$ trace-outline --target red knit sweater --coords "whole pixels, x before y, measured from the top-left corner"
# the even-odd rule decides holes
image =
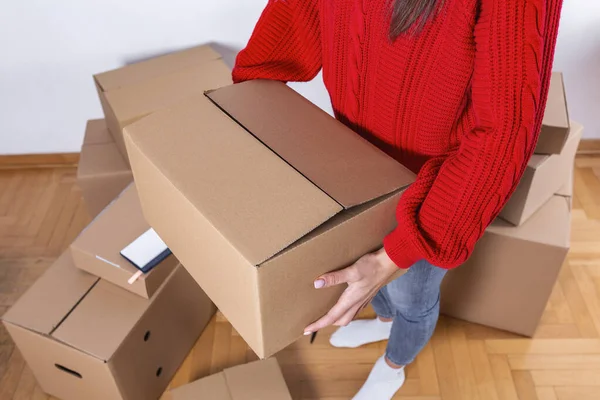
[[[309,81],[321,70],[337,118],[418,173],[417,180],[402,196],[397,209],[397,228],[383,240],[387,253],[400,268],[407,268],[422,258],[442,268],[454,268],[466,260],[486,228],[497,215],[515,188],[535,147],[545,106],[562,0],[445,0],[440,12],[419,35],[403,35],[392,43],[387,37],[390,23],[388,0],[269,0],[246,48],[239,55],[232,75],[235,82],[260,78],[287,81]]]

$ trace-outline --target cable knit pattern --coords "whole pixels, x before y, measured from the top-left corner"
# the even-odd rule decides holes
[[[400,268],[407,268],[422,258],[442,268],[453,268],[466,261],[485,229],[497,215],[516,187],[535,148],[545,107],[561,8],[563,0],[445,0],[439,14],[417,35],[403,35],[392,43],[388,38],[390,0],[270,0],[246,48],[239,55],[232,75],[235,82],[251,79],[274,79],[284,81],[308,81],[321,69],[337,118],[419,174],[416,181],[401,198],[397,210],[398,227],[385,238],[384,246],[388,254]]]

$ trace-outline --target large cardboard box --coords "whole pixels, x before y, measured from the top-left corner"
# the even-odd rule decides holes
[[[104,119],[88,120],[77,172],[77,184],[81,189],[85,204],[89,214],[94,217],[100,213],[133,179],[131,170],[125,162],[109,133]]]
[[[150,301],[76,268],[73,263],[69,252],[65,252],[50,268],[16,303],[3,317],[5,326],[28,364],[42,389],[47,393],[63,400],[100,400],[115,399],[138,400],[158,399],[214,312],[214,306],[183,267],[178,267]]]
[[[471,257],[465,264],[448,273],[442,285],[441,310],[447,315],[468,321],[528,336],[533,336],[544,310],[570,246],[570,198],[562,196],[554,196],[522,226],[514,227],[499,218],[490,226],[477,244]]]
[[[572,174],[575,155],[582,136],[583,128],[579,123],[572,122],[569,137],[561,153],[554,155],[533,155],[517,188],[501,212],[500,217],[515,225],[521,225],[555,194],[569,179]]]
[[[199,400],[203,399],[218,400],[288,400],[292,399],[276,359],[272,358],[266,360],[249,363],[224,370],[224,371],[171,390],[165,400]]]
[[[135,184],[132,183],[99,215],[83,230],[70,247],[74,262],[78,268],[111,282],[127,290],[149,299],[159,288],[179,263],[175,256],[171,255],[150,271],[130,284],[129,281],[139,270],[128,262],[120,253],[122,249],[150,228],[143,216]]]
[[[223,86],[232,83],[231,72],[218,53],[209,46],[200,46],[177,52],[128,65],[124,67],[95,75],[94,79],[108,127],[122,156],[128,160],[121,130],[127,125],[157,110],[177,103],[191,96],[201,94],[206,90]]]
[[[401,193],[414,179],[414,174],[282,83],[271,81],[251,81],[226,87],[167,110],[155,113],[125,128],[125,135],[144,214],[147,220],[255,352],[262,358],[272,355],[297,339],[307,325],[322,316],[339,299],[343,286],[315,291],[312,281],[323,273],[347,266],[366,253],[380,247],[383,239],[395,226],[395,210]]]
[[[546,106],[542,124],[542,129],[535,150],[535,154],[557,154],[561,153],[569,133],[570,128],[570,124],[567,101],[565,90],[563,74],[559,72],[552,73]]]

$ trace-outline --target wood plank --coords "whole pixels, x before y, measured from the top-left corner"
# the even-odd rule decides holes
[[[600,397],[600,389],[596,386],[559,386],[554,389],[558,400],[598,400]]]
[[[461,395],[461,399],[466,400],[478,400],[479,398],[478,390],[475,383],[475,375],[469,354],[469,350],[465,334],[461,327],[457,324],[453,324],[451,323],[448,329],[448,332],[452,354],[455,366],[458,373],[458,384]]]
[[[507,356],[494,354],[489,356],[492,372],[494,376],[499,399],[502,400],[519,400],[519,399],[508,362]]]
[[[475,378],[479,394],[482,400],[500,400],[496,389],[495,382],[487,352],[486,351],[485,343],[481,340],[471,340],[468,345],[469,347],[469,352],[473,365],[475,374]]]
[[[536,392],[539,400],[557,400],[557,397],[555,391],[553,387],[536,387]]]
[[[600,370],[570,371],[572,370],[551,370],[541,371],[535,370],[537,371],[531,371],[532,378],[536,386],[600,386]]]
[[[578,354],[572,355],[509,355],[508,358],[511,369],[516,370],[600,370],[600,355]]]
[[[538,340],[524,339],[516,339],[512,340],[490,340],[486,341],[486,349],[489,354],[600,354],[600,339],[542,339]]]
[[[533,380],[530,373],[527,371],[512,371],[513,380],[518,396],[519,400],[538,400],[538,398]]]

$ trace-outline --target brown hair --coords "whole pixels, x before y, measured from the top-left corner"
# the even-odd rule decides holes
[[[391,39],[393,40],[410,29],[412,32],[417,33],[421,31],[428,20],[434,17],[437,13],[440,6],[444,0],[393,0],[391,22],[389,34]]]

